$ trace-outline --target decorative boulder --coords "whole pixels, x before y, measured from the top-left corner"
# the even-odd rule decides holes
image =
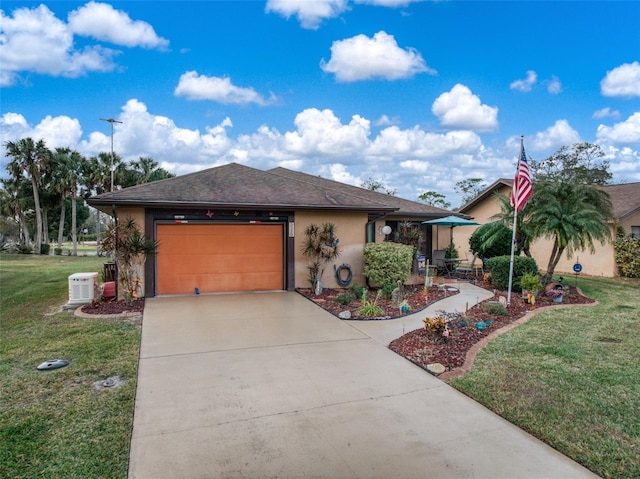
[[[349,319],[351,318],[351,314],[350,311],[346,310],[348,311],[343,311],[338,314],[340,315],[338,315],[340,319]]]

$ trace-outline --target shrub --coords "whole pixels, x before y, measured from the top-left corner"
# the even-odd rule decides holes
[[[344,306],[346,306],[352,302],[355,298],[356,297],[352,291],[348,290],[346,290],[333,299],[335,300],[334,301]]]
[[[363,254],[364,266],[364,275],[371,281],[390,293],[396,286],[398,281],[404,284],[411,273],[413,262],[413,247],[396,243],[385,242],[383,243],[370,243],[365,246]]]
[[[621,275],[622,276],[632,278],[640,278],[640,240],[631,236],[626,236],[623,234],[618,236],[614,243],[615,253],[615,260]]]
[[[384,315],[384,310],[377,305],[377,301],[381,294],[380,291],[373,302],[367,300],[367,291],[365,288],[362,298],[362,303],[361,307],[357,311],[358,315],[365,317],[376,317]]]
[[[50,244],[46,243],[42,243],[40,247],[40,251],[41,255],[49,255],[50,253]]]
[[[21,254],[32,254],[33,252],[33,247],[30,245],[24,244],[20,244],[18,248],[18,253]]]
[[[351,291],[356,298],[362,298],[363,294],[366,290],[366,288],[355,281],[351,286],[349,286],[348,290]]]
[[[495,301],[490,301],[483,304],[483,310],[487,313],[496,316],[504,316],[508,313],[505,307],[502,303]]]
[[[488,267],[491,272],[490,281],[492,285],[501,290],[505,290],[508,288],[510,264],[510,256],[500,256],[488,259]],[[514,289],[519,291],[520,287],[518,279],[525,273],[538,274],[538,266],[533,258],[517,256],[514,258],[513,279]]]
[[[492,222],[481,226],[476,229],[469,239],[470,250],[481,258],[491,258],[497,256],[510,255],[511,251],[512,231],[503,224],[499,222]]]

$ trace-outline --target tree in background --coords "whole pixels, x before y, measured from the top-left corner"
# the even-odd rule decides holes
[[[9,141],[5,143],[6,153],[7,156],[14,159],[6,166],[13,178],[18,179],[24,175],[31,180],[34,207],[35,209],[35,226],[34,230],[35,242],[35,247],[34,251],[37,255],[41,254],[41,248],[43,236],[43,227],[41,206],[39,194],[40,179],[42,175],[48,168],[51,154],[43,140],[35,142],[30,138],[24,138],[15,142]]]
[[[470,201],[481,193],[487,186],[483,179],[479,178],[472,178],[468,179],[462,180],[456,183],[454,190],[462,194],[462,204],[465,204]]]
[[[20,187],[28,181],[24,178],[17,179],[12,178],[2,180],[3,187],[0,190],[0,208],[1,214],[12,222],[17,222],[21,237],[19,242],[27,247],[31,244],[29,230],[25,212],[27,208],[25,196],[21,192],[26,187]]]
[[[576,143],[571,146],[562,146],[555,154],[540,162],[531,160],[530,168],[534,181],[544,181],[571,182],[582,184],[597,185],[603,185],[609,183],[612,178],[612,174],[609,170],[610,164],[608,160],[604,159],[605,154],[599,145],[584,142]]]
[[[396,189],[390,189],[385,186],[381,181],[373,179],[370,176],[367,180],[363,181],[360,187],[372,191],[377,192],[381,192],[391,196],[395,196],[397,192]]]
[[[445,195],[443,195],[434,191],[427,191],[418,197],[419,200],[429,205],[445,209],[449,209],[451,207],[451,203],[447,201]]]
[[[62,247],[65,219],[66,201],[69,196],[71,199],[71,231],[73,248],[72,254],[77,256],[77,205],[78,187],[83,181],[83,175],[85,168],[86,159],[76,151],[73,151],[69,148],[56,148],[52,158],[52,189],[60,194],[60,218],[57,241],[59,249]]]

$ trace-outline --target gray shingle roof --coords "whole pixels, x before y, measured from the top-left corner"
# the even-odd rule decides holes
[[[381,213],[394,211],[396,207],[384,203],[377,198],[357,196],[342,188],[332,187],[328,184],[312,183],[284,175],[283,171],[277,172],[268,172],[234,163],[159,181],[135,186],[118,191],[102,194],[89,199],[88,203],[93,206],[142,206],[146,207],[195,206],[256,207],[376,211]],[[330,182],[335,185],[340,183]]]
[[[398,197],[338,182],[324,178],[308,174],[279,167],[267,171],[283,177],[304,182],[310,185],[319,186],[323,188],[340,191],[346,194],[357,196],[368,202],[382,203],[397,209],[392,216],[412,216],[436,218],[450,215],[451,211],[422,203],[408,200]]]

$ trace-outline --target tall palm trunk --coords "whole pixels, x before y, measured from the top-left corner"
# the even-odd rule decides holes
[[[58,249],[61,249],[62,247],[65,220],[66,204],[66,195],[62,194],[61,205],[60,222],[59,226],[57,244]]]
[[[42,236],[43,229],[42,222],[42,214],[40,205],[40,201],[37,182],[35,178],[32,175],[31,180],[34,200],[35,210],[35,222],[36,220],[34,236],[35,241],[34,252],[37,256],[41,254]]]
[[[71,231],[72,229],[73,252],[73,256],[77,256],[77,233],[76,202],[76,192],[74,187],[71,194],[72,210],[71,215],[72,213],[72,224]]]

